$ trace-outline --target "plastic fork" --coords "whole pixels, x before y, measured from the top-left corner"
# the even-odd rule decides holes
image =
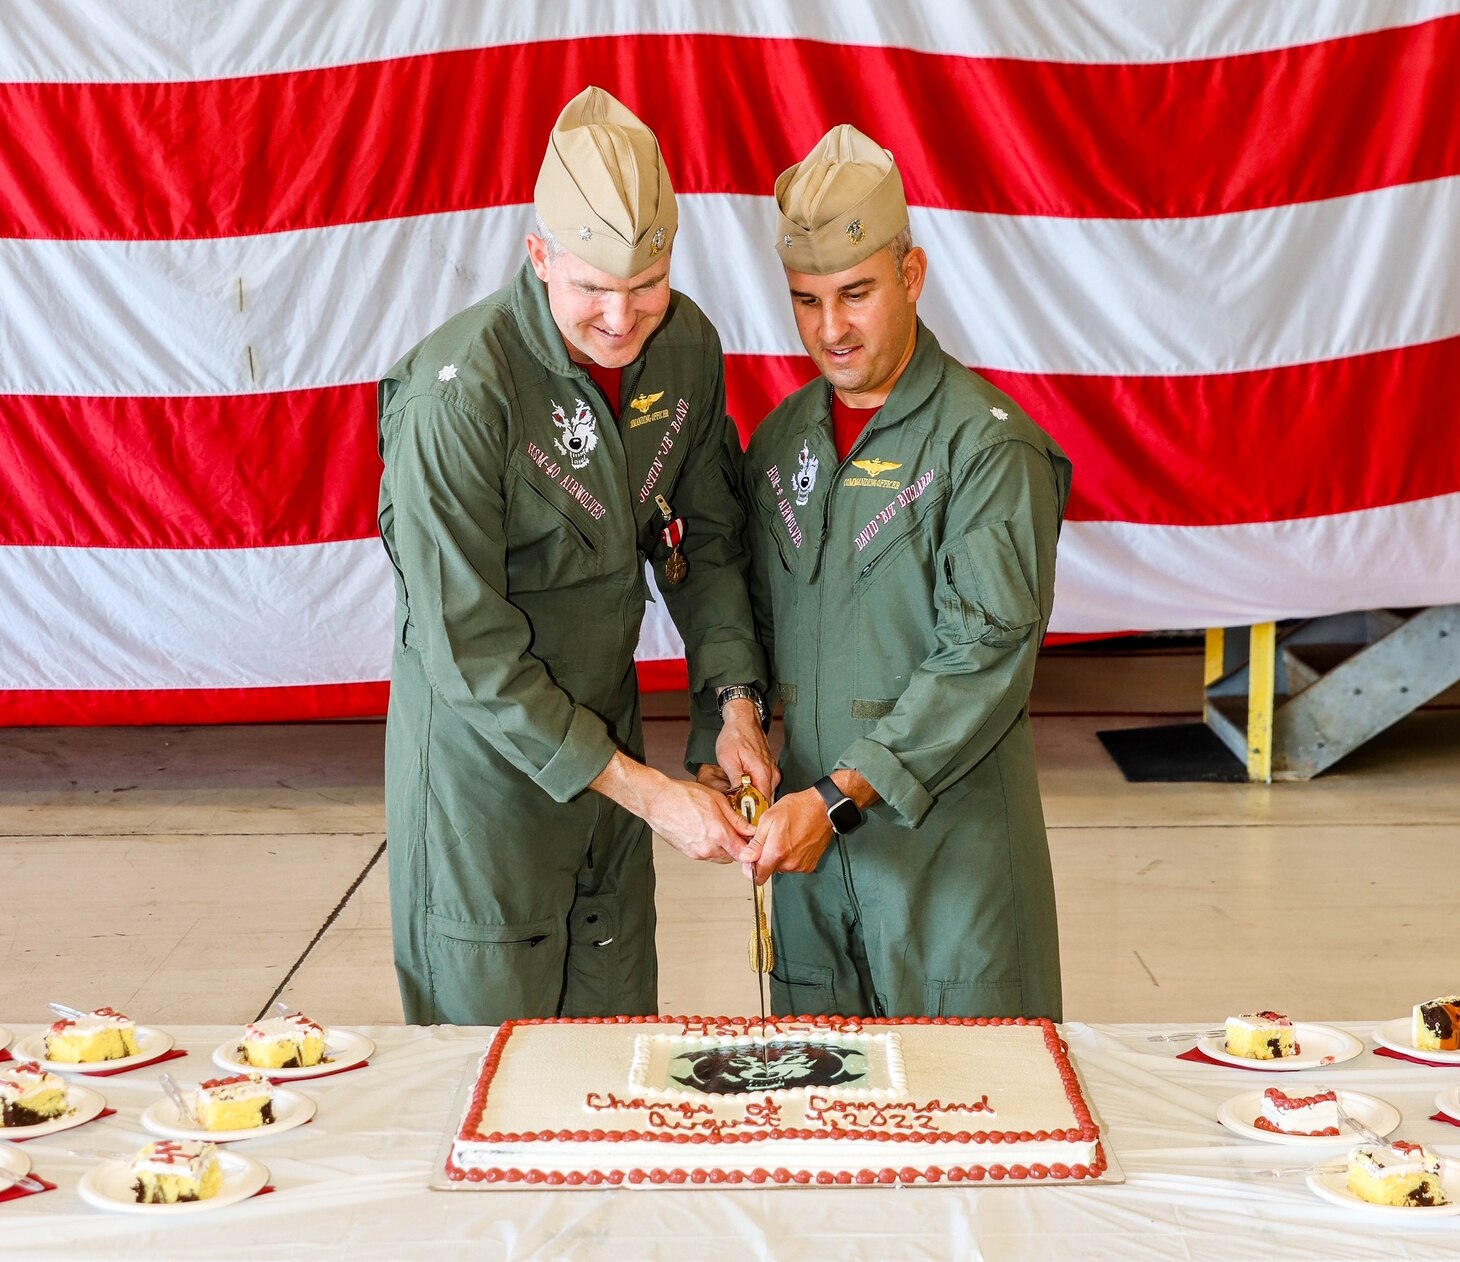
[[[80,1020],[89,1014],[57,1002],[51,1002],[47,1005],[52,1011],[63,1018],[71,1020]]]
[[[190,1105],[182,1093],[179,1087],[169,1073],[164,1072],[160,1075],[159,1080],[165,1092],[178,1111],[179,1117],[179,1122],[201,1125],[201,1120],[194,1106]]]
[[[1345,1127],[1371,1144],[1381,1147],[1392,1147],[1391,1143],[1346,1110],[1341,1101],[1341,1094],[1334,1090],[1335,1109],[1341,1128]],[[1320,1094],[1330,1089],[1321,1087],[1316,1089]]]
[[[1155,1034],[1146,1036],[1146,1041],[1153,1042],[1162,1042],[1193,1041],[1203,1038],[1211,1039],[1220,1036],[1225,1036],[1225,1027],[1213,1029],[1180,1031],[1162,1034]]]
[[[1324,1164],[1322,1165],[1309,1165],[1267,1168],[1254,1170],[1249,1172],[1258,1177],[1280,1178],[1295,1175],[1300,1175],[1330,1173],[1336,1173],[1346,1170],[1346,1164]]]
[[[0,1171],[0,1178],[6,1182],[2,1185],[6,1188],[19,1188],[28,1192],[37,1192],[46,1190],[45,1185],[29,1175],[17,1175],[10,1171]]]

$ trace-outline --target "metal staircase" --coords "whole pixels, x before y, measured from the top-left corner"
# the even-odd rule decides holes
[[[1252,627],[1244,638],[1237,629],[1207,631],[1205,722],[1247,767],[1250,781],[1309,780],[1406,715],[1460,681],[1460,604],[1411,610],[1377,610],[1327,616],[1279,626],[1269,623]]]

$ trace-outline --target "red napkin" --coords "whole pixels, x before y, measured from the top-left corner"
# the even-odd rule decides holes
[[[39,1189],[26,1189],[14,1184],[0,1192],[0,1203],[37,1194],[41,1191],[55,1190],[57,1185],[45,1179],[31,1171],[29,1175],[43,1186]]]
[[[92,1071],[87,1074],[88,1077],[109,1077],[128,1073],[185,1056],[189,1054],[184,1050],[174,1048],[147,1061],[117,1068]]]
[[[102,1110],[97,1116],[82,1125],[90,1124],[90,1121],[94,1121],[115,1115],[116,1109],[109,1107]],[[17,1143],[23,1143],[36,1138],[41,1138],[44,1136],[30,1136],[11,1139],[10,1142]]]
[[[8,1062],[14,1060],[14,1058],[8,1050],[0,1049],[0,1063]]]
[[[287,1086],[295,1082],[347,1073],[368,1067],[369,1063],[367,1060],[356,1064],[336,1069],[324,1069],[318,1072],[305,1075],[291,1075],[287,1077],[273,1077],[269,1079],[272,1084]]]
[[[1372,1050],[1374,1055],[1405,1061],[1425,1066],[1452,1069],[1457,1069],[1456,1062],[1439,1062],[1409,1055],[1382,1047],[1377,1047]]]
[[[1453,1118],[1448,1115],[1441,1112],[1437,1112],[1431,1116],[1430,1120],[1446,1123],[1460,1128],[1460,1119]]]

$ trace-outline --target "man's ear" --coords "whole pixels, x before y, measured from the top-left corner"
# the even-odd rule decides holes
[[[526,235],[526,245],[528,256],[534,271],[540,280],[545,282],[548,278],[548,248],[545,240],[533,232]]]
[[[920,246],[912,246],[903,260],[902,274],[909,303],[916,303],[919,299],[926,280],[928,262],[926,252]]]

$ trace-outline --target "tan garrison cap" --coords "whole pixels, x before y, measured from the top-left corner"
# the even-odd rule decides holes
[[[775,186],[778,209],[777,252],[783,263],[794,270],[817,275],[832,274],[853,266],[880,250],[910,223],[902,181],[892,154],[848,123],[832,128],[800,163],[781,173]]]
[[[615,97],[592,85],[566,104],[553,129],[535,188],[535,207],[540,217],[566,249],[595,267],[626,280],[645,270],[670,247],[677,227],[677,203],[655,135]]]

